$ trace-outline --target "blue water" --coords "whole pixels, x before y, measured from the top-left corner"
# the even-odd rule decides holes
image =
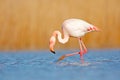
[[[57,54],[53,54],[48,51],[26,51],[8,52],[0,52],[0,80],[120,80],[120,51],[119,49],[113,50],[109,50],[109,49],[107,50],[89,50],[89,52],[88,53],[84,55],[84,63],[81,63],[79,56],[79,55],[72,56],[72,57],[65,58],[64,60],[60,62],[56,62],[57,60],[61,55],[69,53],[74,51],[65,50],[57,51]]]

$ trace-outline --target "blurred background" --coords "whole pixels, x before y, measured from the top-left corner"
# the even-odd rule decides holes
[[[120,0],[0,0],[0,50],[32,50],[49,49],[49,39],[52,34],[53,30],[60,30],[61,32],[61,25],[64,20],[70,18],[79,18],[87,21],[88,22],[93,24],[98,27],[103,31],[99,32],[93,32],[86,34],[83,38],[84,42],[88,48],[98,48],[120,48]],[[73,38],[70,38],[70,41],[64,45],[61,44],[57,42],[56,48],[59,49],[69,49],[73,48],[78,49],[79,45],[77,39]]]

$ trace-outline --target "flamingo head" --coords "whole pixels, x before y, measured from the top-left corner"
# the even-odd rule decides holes
[[[49,43],[49,47],[51,52],[54,54],[55,54],[54,47],[56,40],[55,36],[51,36]]]
[[[94,26],[92,26],[87,29],[88,32],[95,31],[102,31],[100,29]]]

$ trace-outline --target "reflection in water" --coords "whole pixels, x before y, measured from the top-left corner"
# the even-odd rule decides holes
[[[88,66],[92,64],[88,62],[86,62],[82,63],[78,62],[60,62],[56,63],[57,65],[64,66]]]

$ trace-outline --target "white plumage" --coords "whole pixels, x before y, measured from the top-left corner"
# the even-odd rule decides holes
[[[81,37],[81,36],[84,36],[86,32],[86,33],[91,31],[88,31],[89,28],[91,27],[91,28],[93,28],[93,25],[88,23],[84,21],[79,19],[69,19],[64,21],[62,25],[62,27],[68,34],[73,37]],[[91,30],[92,31],[92,30]]]

